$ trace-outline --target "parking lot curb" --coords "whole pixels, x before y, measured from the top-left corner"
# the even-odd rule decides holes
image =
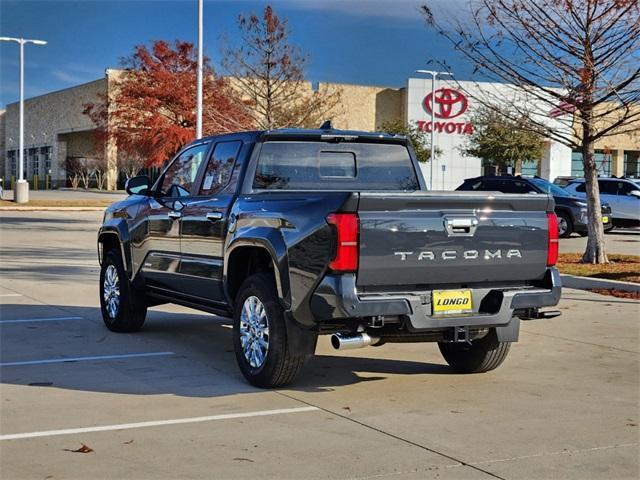
[[[578,276],[561,274],[562,287],[585,290],[598,289],[611,289],[628,292],[640,293],[640,284],[629,282],[625,282],[613,280]]]
[[[100,207],[70,207],[58,206],[60,207],[52,206],[51,207],[45,206],[4,206],[0,208],[0,212],[5,211],[104,211],[108,206]]]

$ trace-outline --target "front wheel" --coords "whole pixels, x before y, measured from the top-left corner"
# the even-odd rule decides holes
[[[493,370],[502,364],[508,354],[511,342],[499,342],[494,328],[484,337],[477,340],[473,340],[471,344],[463,343],[453,343],[439,342],[438,344],[441,352],[444,358],[454,371],[461,373],[481,373]]]
[[[263,273],[250,276],[240,287],[235,303],[233,331],[233,342],[237,362],[244,377],[253,385],[264,388],[280,387],[290,383],[297,377],[306,359],[306,355],[293,349],[288,343],[284,311],[279,302],[275,288],[273,276]]]
[[[136,332],[143,326],[146,316],[147,308],[144,292],[139,292],[133,287],[126,274],[121,256],[117,250],[112,250],[106,253],[101,269],[100,278],[100,301],[103,320],[108,329],[115,332]]]

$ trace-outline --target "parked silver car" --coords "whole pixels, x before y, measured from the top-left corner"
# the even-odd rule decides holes
[[[640,186],[637,180],[618,178],[599,178],[598,181],[600,192],[601,202],[607,202],[611,207],[614,227],[631,227],[640,225]],[[585,198],[586,196],[584,179],[576,179],[571,181],[563,188],[571,194]]]

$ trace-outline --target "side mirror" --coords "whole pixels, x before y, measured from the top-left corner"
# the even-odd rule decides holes
[[[151,186],[151,182],[149,178],[145,175],[140,175],[128,179],[125,185],[126,192],[130,195],[149,195]]]
[[[632,196],[633,196],[637,198],[640,198],[640,190],[633,190],[628,194]]]

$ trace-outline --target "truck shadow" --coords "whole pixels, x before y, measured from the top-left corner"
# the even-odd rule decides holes
[[[94,307],[5,304],[0,308],[2,352],[0,379],[2,383],[84,391],[141,395],[170,394],[181,396],[212,397],[262,391],[247,384],[238,369],[232,345],[231,320],[204,314],[169,311],[160,307],[150,310],[144,330],[133,334],[119,334],[111,332],[103,325],[99,309]],[[390,375],[450,374],[451,370],[444,365],[377,357],[387,347],[379,347],[358,352],[358,357],[350,353],[320,354],[310,359],[296,383],[286,389],[310,392],[331,390],[335,387],[367,381],[373,383],[385,380]],[[4,365],[13,363],[95,356],[114,356],[109,359],[70,361],[62,363],[36,363],[25,365]],[[12,323],[11,320],[47,318],[82,317],[60,321],[33,321]],[[173,352],[168,354],[146,357],[118,357],[126,354]]]

